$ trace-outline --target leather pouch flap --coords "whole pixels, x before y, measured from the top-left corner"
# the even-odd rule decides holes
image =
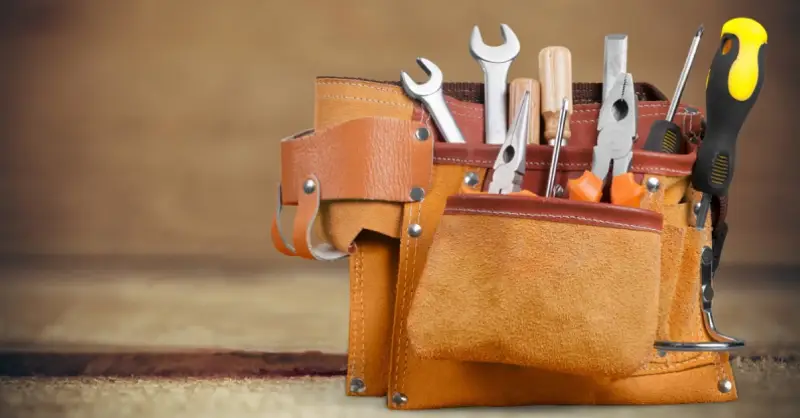
[[[412,346],[422,358],[511,364],[571,374],[608,377],[628,377],[643,365],[652,351],[657,325],[660,272],[660,238],[662,215],[656,212],[619,206],[523,196],[467,194],[449,198],[409,313],[408,334]]]

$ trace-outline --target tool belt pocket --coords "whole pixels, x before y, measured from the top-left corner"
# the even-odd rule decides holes
[[[423,358],[509,364],[579,375],[610,377],[629,376],[643,365],[652,351],[658,320],[662,215],[653,211],[613,205],[514,195],[464,194],[450,197],[439,225],[409,313],[408,334],[413,349]]]

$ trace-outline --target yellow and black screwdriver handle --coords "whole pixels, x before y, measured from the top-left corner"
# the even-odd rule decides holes
[[[706,121],[707,127],[703,141],[699,148],[692,179],[694,188],[703,193],[706,200],[711,198],[707,195],[726,196],[732,178],[735,161],[735,151],[738,134],[750,110],[758,98],[764,79],[764,64],[767,41],[767,33],[761,24],[750,18],[734,18],[723,25],[720,45],[712,61],[706,84]],[[704,222],[704,218],[698,222]]]

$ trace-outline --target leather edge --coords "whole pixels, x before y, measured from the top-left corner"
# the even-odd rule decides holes
[[[461,214],[466,215],[479,215],[534,219],[546,221],[577,224],[620,229],[636,230],[660,233],[663,225],[663,216],[657,212],[653,211],[603,203],[589,203],[557,198],[546,199],[538,197],[485,194],[472,194],[456,195],[448,198],[444,214],[449,215]]]

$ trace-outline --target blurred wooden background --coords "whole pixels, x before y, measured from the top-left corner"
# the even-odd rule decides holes
[[[121,2],[78,0],[0,0],[0,255],[38,254],[175,256],[250,259],[276,266],[295,262],[273,251],[268,235],[279,171],[278,140],[312,125],[313,81],[320,74],[397,80],[400,69],[415,69],[414,58],[421,55],[437,61],[450,81],[482,80],[480,69],[467,52],[470,27],[479,23],[488,42],[500,42],[498,23],[509,23],[523,41],[523,52],[512,67],[510,76],[536,76],[538,50],[547,45],[564,45],[572,50],[575,81],[600,81],[604,34],[618,32],[629,34],[629,68],[636,80],[653,82],[671,96],[694,31],[701,22],[707,29],[683,100],[704,107],[704,79],[723,21],[743,14],[763,22],[770,36],[766,84],[742,135],[736,178],[731,192],[730,233],[725,264],[800,264],[797,245],[800,199],[792,192],[800,177],[793,171],[800,150],[792,122],[798,90],[795,70],[798,6],[793,1],[693,0],[659,1],[613,0],[511,1],[351,1],[319,2],[144,0]]]

